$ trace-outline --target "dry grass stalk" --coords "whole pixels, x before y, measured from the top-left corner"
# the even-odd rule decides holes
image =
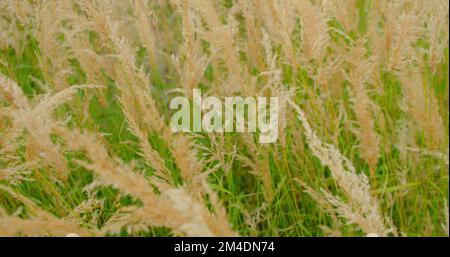
[[[426,188],[430,179],[445,180],[448,176],[448,128],[447,95],[448,79],[443,69],[448,63],[445,53],[448,49],[448,2],[444,0],[361,1],[357,0],[254,0],[224,1],[190,0],[155,1],[141,0],[90,0],[34,1],[4,0],[0,3],[0,163],[0,182],[9,184],[7,198],[15,198],[31,212],[18,215],[5,214],[18,211],[6,206],[0,217],[0,233],[7,235],[62,235],[66,234],[101,235],[126,228],[132,233],[154,226],[166,226],[176,234],[194,236],[238,235],[238,231],[253,235],[311,233],[318,226],[331,235],[359,234],[345,229],[340,218],[355,224],[367,235],[385,236],[395,231],[380,209],[407,212],[416,207],[413,193],[433,196],[436,188]],[[260,145],[250,134],[191,135],[173,132],[168,125],[167,103],[172,92],[181,92],[192,100],[192,89],[202,87],[203,95],[230,96],[275,96],[279,98],[279,141],[272,145]],[[102,209],[102,199],[96,199],[95,193],[82,190],[83,199],[64,199],[67,188],[73,189],[68,177],[77,177],[80,166],[95,173],[95,179],[90,187],[111,186],[141,202],[127,207],[115,205],[111,215],[92,214]],[[43,195],[35,198],[54,206],[51,215],[10,188],[31,184],[43,187]],[[332,188],[335,182],[340,193],[329,190],[316,191],[308,185],[316,174],[316,158],[331,171],[331,177],[323,178],[323,188]],[[295,178],[305,181],[302,185],[322,209],[315,209],[300,205],[302,198],[295,193],[293,182]],[[437,234],[430,212],[421,211],[425,225],[417,224],[409,229],[423,228],[423,235]],[[251,172],[257,180],[246,185],[236,185],[235,173]],[[319,217],[324,211],[332,217],[322,226],[316,219],[300,214],[304,207]],[[125,135],[131,137],[138,149],[113,145]],[[386,187],[373,189],[386,197],[377,199],[369,187],[382,180],[386,182]],[[399,224],[408,224],[409,216],[393,214]],[[366,162],[373,180],[358,172]],[[101,140],[99,129],[109,131],[112,140]],[[120,116],[103,124],[104,112],[108,114]],[[435,201],[421,197],[424,206],[434,206]],[[126,161],[119,158],[124,152],[136,159]],[[247,217],[249,228],[243,227],[240,213]],[[80,149],[88,161],[79,161],[77,154]],[[294,97],[303,104],[301,109],[291,101]],[[314,225],[314,229],[299,227],[298,223]],[[356,120],[358,131],[353,130],[351,118]],[[449,191],[444,184],[438,193]],[[302,123],[294,122],[295,113]]]
[[[366,83],[370,82],[373,69],[373,64],[372,60],[367,60],[365,56],[366,52],[363,47],[354,47],[351,57],[350,71],[346,74],[348,80],[353,87],[354,103],[353,109],[359,126],[360,127],[357,134],[360,145],[361,156],[365,159],[368,164],[371,173],[371,177],[374,178],[376,168],[378,163],[379,153],[379,140],[375,130],[372,116],[372,102],[368,96],[366,90]]]
[[[427,139],[426,143],[430,149],[434,150],[440,148],[444,144],[445,134],[445,130],[434,93],[431,88],[429,88],[428,84],[423,78],[420,71],[416,69],[412,70],[404,71],[401,75],[403,93],[408,105],[407,111],[425,134]]]
[[[21,236],[64,236],[70,233],[75,233],[82,236],[92,236],[96,235],[96,231],[83,228],[74,220],[62,219],[56,217],[40,208],[30,200],[5,186],[0,186],[0,190],[6,192],[13,197],[24,203],[26,207],[30,210],[33,215],[27,219],[20,218],[16,216],[12,216],[7,214],[0,208],[0,235],[8,237]]]
[[[301,122],[303,127],[306,140],[314,155],[321,161],[323,165],[329,168],[333,177],[347,199],[347,202],[334,195],[327,191],[323,191],[323,196],[330,204],[334,206],[336,212],[342,217],[348,220],[348,222],[357,224],[365,234],[369,234],[374,233],[381,236],[386,236],[392,231],[386,227],[384,219],[380,212],[380,207],[377,199],[371,195],[369,182],[367,178],[364,174],[357,174],[351,162],[346,158],[332,145],[327,145],[322,143],[310,126],[303,111],[294,103],[290,100],[290,104],[296,112],[298,118]]]

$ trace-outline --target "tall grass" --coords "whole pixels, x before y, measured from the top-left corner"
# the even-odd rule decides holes
[[[318,0],[169,0],[165,1],[147,0],[1,0],[0,9],[0,236],[61,236],[77,234],[83,236],[399,236],[448,236],[449,160],[448,0]],[[194,88],[201,88],[203,94],[223,98],[229,96],[279,97],[279,138],[275,144],[259,144],[258,133],[174,133],[168,124],[172,113],[168,104],[173,97],[185,96],[192,101]]]

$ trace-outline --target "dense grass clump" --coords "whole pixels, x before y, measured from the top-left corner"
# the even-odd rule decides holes
[[[448,236],[449,162],[449,42],[448,28],[449,2],[445,0],[175,0],[0,0],[0,236],[153,236]],[[175,133],[170,126],[170,100],[181,95],[193,101],[193,88],[208,96],[277,97],[279,112],[277,143],[260,144],[257,133]]]

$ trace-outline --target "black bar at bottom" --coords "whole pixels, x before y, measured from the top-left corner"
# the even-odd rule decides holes
[[[423,253],[427,256],[432,256],[433,252],[440,253],[448,249],[449,238],[271,238],[273,237],[251,238],[241,237],[243,238],[0,238],[0,250],[12,250],[17,257],[29,250],[32,254],[40,254],[47,256],[53,253],[60,257],[69,254],[73,256],[104,256],[111,254],[123,256],[176,256],[185,257],[208,256],[237,256],[241,257],[252,256],[292,256],[351,255],[363,256],[367,254],[374,255],[399,254],[404,255],[410,253],[418,254]]]

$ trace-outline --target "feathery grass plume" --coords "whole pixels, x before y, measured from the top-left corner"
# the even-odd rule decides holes
[[[72,72],[71,68],[69,66],[69,60],[71,57],[66,48],[65,42],[60,39],[64,34],[65,26],[64,26],[66,10],[71,5],[70,1],[62,0],[64,1],[37,1],[36,5],[34,8],[34,18],[33,27],[31,32],[39,44],[39,48],[40,54],[38,58],[38,63],[46,84],[58,90],[64,89],[69,86],[68,82],[68,78]]]
[[[19,86],[14,81],[0,73],[0,91],[2,99],[3,99],[16,108],[23,109],[29,108],[29,104],[27,98]]]
[[[131,233],[141,230],[146,230],[150,226],[165,226],[170,228],[175,235],[188,236],[225,236],[219,232],[215,235],[206,219],[207,213],[203,206],[193,198],[182,188],[167,188],[162,191],[158,198],[158,202],[152,201],[152,205],[148,205],[149,203],[144,200],[144,206],[140,208],[132,210],[129,214],[121,218],[117,219],[112,223],[104,227],[102,231],[113,232],[119,232],[124,226]],[[159,210],[155,211],[157,205]]]
[[[12,156],[12,154],[2,150],[1,153],[3,155],[0,159],[1,161],[9,164],[8,166],[0,168],[0,181],[5,181],[11,185],[17,185],[25,181],[34,181],[31,177],[31,170],[38,165],[35,161],[29,161],[23,164],[22,164],[20,159],[16,156]]]
[[[227,23],[223,24],[215,6],[214,6],[213,2],[206,0],[197,0],[195,1],[189,1],[188,6],[193,10],[192,15],[197,15],[199,19],[203,20],[206,26],[202,26],[195,28],[201,37],[201,38],[210,43],[212,49],[215,54],[216,55],[210,58],[218,58],[224,62],[227,70],[227,82],[228,86],[216,89],[226,94],[232,94],[238,92],[248,95],[247,90],[244,84],[248,72],[247,68],[240,63],[239,54],[239,45],[237,44],[235,39],[238,32],[238,23],[231,12],[226,18]]]
[[[444,143],[446,138],[444,125],[439,111],[437,102],[432,88],[430,88],[428,83],[418,68],[415,67],[410,69],[406,69],[400,72],[399,76],[402,83],[402,88],[404,96],[408,105],[408,112],[416,123],[420,126],[421,131],[425,134],[425,142],[430,149],[435,150],[440,148]]]
[[[332,2],[333,9],[331,10],[334,15],[336,19],[345,29],[348,32],[357,30],[358,20],[358,11],[356,8],[357,4],[357,0],[348,0],[344,1],[336,0],[331,0],[329,1]]]
[[[165,125],[162,117],[159,112],[151,95],[147,92],[149,79],[145,71],[136,65],[136,54],[132,47],[130,42],[121,35],[116,22],[111,19],[107,19],[107,24],[108,28],[105,32],[105,38],[109,36],[111,43],[110,48],[116,53],[115,57],[119,60],[114,64],[120,73],[116,72],[109,74],[115,81],[121,93],[120,97],[122,105],[122,109],[134,134],[137,135],[144,153],[148,162],[155,162],[158,175],[164,178],[168,179],[169,176],[163,161],[156,152],[152,150],[146,138],[147,133],[144,129],[149,129],[161,134],[161,138],[165,141],[171,152],[179,169],[189,191],[195,195],[199,194],[203,197],[205,189],[203,185],[208,183],[201,182],[207,178],[201,172],[202,166],[196,158],[195,154],[190,154],[191,150],[191,145],[190,141],[187,137],[180,135],[173,135],[169,128]],[[219,223],[224,224],[228,223],[226,219]],[[222,208],[219,206],[214,206],[218,210]],[[104,15],[110,15],[108,11]]]
[[[0,45],[2,45],[6,48],[11,47],[14,49],[15,53],[19,54],[23,52],[25,43],[29,34],[30,27],[32,26],[33,22],[32,16],[34,12],[33,8],[33,4],[29,1],[5,0],[0,2],[0,11],[3,13],[0,17],[0,33],[3,37],[0,37]]]
[[[296,16],[294,10],[294,1],[287,1],[269,0],[267,1],[258,1],[258,5],[261,5],[258,12],[259,17],[258,18],[264,21],[265,28],[273,41],[281,44],[284,53],[283,57],[287,59],[288,63],[293,66],[295,73],[301,65],[298,59],[298,50],[294,46],[291,37],[296,25]]]
[[[8,99],[12,103],[18,107],[18,108],[14,110],[14,115],[11,115],[13,126],[14,127],[27,130],[33,143],[32,145],[38,148],[43,161],[46,162],[56,169],[57,175],[61,180],[66,178],[67,167],[64,158],[61,154],[57,146],[52,143],[50,139],[51,130],[50,125],[48,122],[51,112],[61,99],[57,97],[44,99],[35,107],[30,106],[26,97],[21,91],[20,87],[15,82],[0,75],[0,86],[2,90],[3,98]]]
[[[148,138],[148,134],[139,122],[139,117],[136,111],[131,107],[134,102],[133,96],[130,96],[131,91],[124,91],[120,97],[119,100],[127,122],[129,126],[130,131],[138,138],[141,149],[140,155],[145,159],[148,165],[154,168],[157,176],[162,179],[169,183],[173,183],[170,172],[165,165],[165,161],[159,154],[157,151],[155,151],[149,142]],[[145,106],[139,106],[142,108]]]
[[[369,167],[371,174],[371,176],[374,180],[375,171],[378,162],[379,154],[379,140],[374,128],[373,120],[371,119],[372,115],[371,106],[373,104],[366,92],[366,83],[370,82],[373,69],[373,61],[367,59],[365,49],[361,46],[354,46],[348,61],[350,65],[349,71],[346,75],[347,79],[353,88],[354,101],[353,105],[354,105],[353,109],[357,121],[360,127],[357,134],[360,145],[360,150],[362,158],[365,159]]]
[[[255,143],[253,136],[249,135],[245,135],[244,139],[249,149],[249,153],[250,157],[243,155],[238,155],[237,158],[239,160],[246,166],[250,169],[250,173],[252,174],[261,180],[264,189],[263,192],[265,199],[267,203],[271,203],[274,198],[275,194],[272,181],[273,181],[271,172],[269,159],[270,155],[269,151],[265,147]]]
[[[11,35],[14,30],[15,30],[11,25],[4,17],[0,18],[0,49],[4,49],[6,48],[10,45],[18,45],[14,43]],[[0,5],[0,11],[5,12],[5,7],[1,2]],[[4,66],[3,60],[0,59],[0,64]]]
[[[74,208],[70,212],[67,216],[67,218],[75,220],[79,220],[83,225],[91,230],[98,230],[98,228],[102,226],[102,213],[108,211],[106,207],[106,202],[104,198],[100,199],[97,197],[98,191],[88,186],[83,190],[86,194],[87,198]]]
[[[116,37],[120,34],[122,22],[115,20],[113,16],[113,3],[118,1],[100,0],[102,1],[86,1],[82,0],[76,2],[74,8],[67,14],[70,25],[74,28],[68,36],[67,40],[73,54],[77,59],[81,59],[80,62],[81,66],[88,75],[92,74],[92,70],[100,73],[102,68],[110,74],[114,73],[114,67],[111,59],[115,57],[114,44],[112,37],[113,33]]]
[[[194,147],[198,150],[202,158],[201,162],[208,165],[210,167],[208,171],[209,173],[213,173],[218,170],[222,169],[226,176],[232,170],[232,166],[234,161],[237,156],[237,144],[233,144],[232,150],[231,151],[227,145],[227,139],[223,133],[212,133],[205,135],[199,135],[199,139],[203,138],[207,138],[211,145],[204,145],[197,142]]]
[[[75,233],[82,236],[92,236],[95,234],[89,231],[81,229],[78,225],[71,222],[59,219],[54,217],[49,214],[40,213],[36,216],[28,219],[24,219],[12,216],[8,216],[4,214],[0,216],[0,235],[8,237],[23,236],[60,236],[58,237],[64,236],[70,233]]]
[[[309,124],[303,111],[293,102],[289,100],[289,104],[295,109],[298,118],[301,122],[303,127],[306,140],[313,154],[321,161],[323,165],[329,168],[334,179],[339,187],[347,198],[347,202],[334,195],[327,191],[323,191],[324,196],[330,204],[334,206],[336,212],[351,223],[357,224],[362,231],[367,234],[374,233],[381,236],[386,236],[390,233],[392,229],[386,227],[384,218],[380,212],[380,207],[377,199],[370,194],[370,187],[368,179],[364,174],[357,174],[351,162],[338,151],[333,145],[329,145],[322,143]]]
[[[263,37],[262,41],[266,54],[266,61],[268,65],[275,64],[276,70],[269,66],[269,72],[273,72],[274,78],[279,78],[281,81],[281,75],[280,63],[275,63],[270,56],[268,49],[271,41],[277,44],[281,44],[281,62],[288,62],[292,67],[292,72],[296,75],[300,69],[304,69],[308,72],[305,76],[316,78],[318,83],[322,85],[324,80],[326,80],[322,70],[325,65],[325,59],[324,59],[329,41],[328,28],[328,23],[329,15],[322,11],[321,7],[314,5],[310,2],[306,0],[301,2],[289,1],[266,1],[262,6],[262,13],[268,16],[272,15],[273,22],[265,24],[269,35],[265,35],[265,29],[263,32]],[[322,112],[316,118],[322,117],[328,111],[323,109],[323,99],[316,94],[315,89],[307,86],[306,78],[297,78],[297,75],[292,76],[300,81],[302,85],[308,92],[308,100],[315,111]],[[300,14],[301,28],[301,42],[298,43],[302,49],[302,53],[294,43],[297,37],[297,15]],[[280,133],[282,144],[284,140],[284,133]],[[285,127],[286,123],[280,122],[280,128]],[[275,70],[280,73],[275,75]],[[285,100],[280,102],[285,105]],[[285,98],[280,95],[281,99]]]
[[[302,0],[294,5],[295,10],[300,14],[300,18],[302,23],[302,42],[304,45],[304,49],[303,56],[308,60],[306,61],[316,60],[320,62],[322,61],[325,55],[327,48],[327,44],[329,40],[328,27],[327,23],[327,19],[318,6],[314,6],[309,0]]]
[[[78,9],[79,7],[80,14],[76,13],[76,10],[72,10],[73,16],[71,16],[74,22],[78,23],[77,30],[81,31],[86,30],[96,32],[97,39],[96,42],[96,46],[98,46],[98,50],[102,50],[108,47],[111,43],[109,39],[109,33],[112,20],[112,1],[107,0],[101,1],[92,1],[83,0],[75,2]]]
[[[101,77],[103,72],[106,72],[115,82],[121,93],[125,94],[128,101],[133,101],[134,105],[129,108],[135,108],[143,116],[138,120],[144,121],[158,132],[164,126],[163,118],[159,115],[159,111],[154,100],[151,97],[148,92],[150,79],[143,67],[137,65],[136,51],[134,49],[132,43],[128,40],[120,33],[119,28],[120,23],[112,18],[112,11],[105,5],[105,1],[92,1],[92,3],[87,3],[81,2],[88,15],[87,20],[93,19],[92,23],[96,25],[97,19],[102,19],[100,29],[95,26],[90,26],[90,22],[86,23],[87,28],[93,28],[101,36],[104,42],[101,46],[103,50],[111,52],[110,54],[102,55],[100,63],[96,63],[96,60],[86,62],[82,67],[87,70],[91,70],[91,64],[97,67],[92,75],[95,77]],[[101,17],[97,17],[98,10],[96,8],[97,4],[102,7],[99,9],[102,13]],[[95,52],[91,45],[86,45],[86,51]],[[141,37],[145,38],[146,34]]]
[[[179,134],[171,135],[167,134],[168,138],[166,138],[173,156],[176,164],[180,171],[184,186],[188,191],[194,197],[199,201],[203,201],[207,197],[209,198],[213,213],[207,212],[205,213],[207,222],[215,235],[231,236],[238,234],[232,230],[232,226],[229,222],[227,213],[222,203],[217,194],[210,186],[207,180],[210,170],[202,171],[205,166],[206,168],[206,163],[199,159],[194,143],[190,137]]]
[[[31,181],[30,175],[32,168],[36,166],[36,162],[28,160],[28,162],[24,163],[22,158],[16,154],[21,144],[19,139],[22,132],[22,130],[18,125],[11,122],[14,111],[10,111],[13,107],[12,106],[0,109],[0,175],[0,181],[5,181],[12,185],[16,185],[24,181]],[[2,95],[0,92],[0,103],[3,104]]]
[[[331,236],[341,236],[341,234],[340,230],[342,226],[342,224],[336,214],[334,206],[320,193],[315,191],[313,188],[304,182],[298,179],[296,181],[304,188],[304,192],[306,193],[323,208],[326,210],[326,211],[330,216],[333,222],[333,228],[331,228],[327,226],[321,226],[321,229],[327,234]]]
[[[66,180],[68,171],[67,164],[59,146],[55,144],[51,141],[52,127],[52,114],[55,108],[64,103],[70,100],[73,95],[77,92],[77,89],[93,87],[94,86],[73,86],[50,96],[43,97],[35,106],[31,106],[26,101],[26,97],[20,92],[21,90],[17,84],[10,80],[6,80],[4,84],[0,85],[6,93],[12,94],[14,103],[21,107],[16,109],[12,117],[12,121],[17,127],[25,129],[30,137],[27,147],[28,154],[31,150],[36,154],[28,157],[38,157],[43,163],[47,163],[50,167],[54,167],[57,173],[56,174],[59,179]],[[28,147],[35,148],[33,151]]]
[[[15,236],[64,236],[70,233],[75,233],[82,236],[92,236],[96,235],[96,231],[83,228],[74,220],[64,219],[58,218],[38,207],[35,203],[11,189],[0,184],[0,190],[6,192],[10,195],[24,204],[32,214],[31,218],[25,219],[15,216],[7,215],[0,207],[0,236],[14,237]]]
[[[245,223],[250,227],[251,231],[251,236],[257,236],[257,228],[258,224],[259,224],[267,219],[267,217],[263,214],[267,211],[268,205],[264,203],[261,206],[256,208],[249,211],[248,210],[244,210],[243,214],[245,218]]]
[[[245,19],[246,43],[246,53],[248,53],[249,61],[251,66],[255,67],[259,70],[264,70],[264,63],[262,54],[262,47],[259,41],[261,37],[261,32],[262,20],[258,19],[258,18],[252,10],[259,4],[252,1],[242,0],[238,1],[238,5]]]
[[[135,4],[135,9],[134,11],[136,15],[136,25],[138,29],[138,34],[141,38],[142,43],[147,50],[148,58],[150,66],[153,71],[157,71],[157,49],[156,45],[157,35],[158,32],[156,27],[157,25],[156,18],[152,11],[149,8],[149,0],[138,0]]]
[[[428,62],[431,69],[436,74],[438,67],[438,65],[442,62],[445,55],[445,49],[448,48],[449,42],[449,34],[445,32],[447,32],[449,28],[449,1],[437,0],[428,3],[425,7],[427,10],[426,14],[428,15],[427,25],[425,29],[426,38],[429,40],[429,47],[426,51],[428,56]]]
[[[411,8],[405,8],[406,2],[402,1],[386,1],[382,3],[382,8],[384,27],[384,35],[379,37],[374,38],[374,53],[379,59],[380,63],[386,65],[386,69],[389,71],[398,71],[407,65],[407,60],[412,58],[414,51],[412,44],[419,38],[422,20],[420,14],[420,1],[409,1],[408,4],[412,5]]]
[[[185,0],[181,2],[177,2],[179,13],[181,14],[183,26],[183,34],[184,42],[180,47],[178,55],[174,59],[174,65],[180,77],[180,82],[183,88],[183,93],[192,99],[192,94],[194,87],[195,89],[203,76],[209,61],[208,57],[203,53],[203,49],[201,43],[197,38],[195,34],[195,28],[199,26],[199,21],[197,16],[193,15],[188,1]]]
[[[11,12],[12,16],[16,18],[22,25],[28,25],[32,23],[31,17],[30,17],[33,13],[33,8],[35,4],[34,2],[26,1],[8,0],[4,0],[6,1],[2,1],[2,2],[7,9],[7,11]]]
[[[170,149],[177,165],[180,170],[182,178],[186,181],[186,186],[191,189],[190,191],[194,193],[199,193],[203,191],[201,184],[201,180],[204,179],[201,173],[202,166],[197,160],[195,153],[192,153],[192,145],[187,137],[180,135],[173,135],[167,126],[164,126],[160,115],[156,107],[150,109],[145,107],[141,103],[139,110],[143,113],[151,113],[143,117],[151,117],[152,121],[148,120],[150,126],[155,123],[154,120],[160,120],[161,125],[157,127],[153,126],[156,131],[164,130],[163,137]],[[118,44],[116,48],[119,52],[119,59],[123,65],[124,72],[134,70],[134,73],[130,72],[128,74],[131,81],[139,81],[139,87],[141,90],[145,90],[145,81],[147,81],[146,76],[141,69],[136,68],[133,54],[130,47],[124,39],[118,39],[113,37],[112,40]],[[134,89],[136,84],[130,83],[131,87],[119,86],[123,94],[127,94]],[[134,96],[137,102],[148,102],[152,99],[150,95],[147,99],[142,99],[142,94],[135,94]],[[124,112],[133,111],[129,108],[124,110]],[[121,77],[117,77],[118,81],[120,81]],[[129,81],[123,81],[124,85]],[[128,103],[132,99],[127,99]],[[126,116],[131,117],[127,113]],[[127,101],[122,101],[123,103]]]
[[[277,59],[278,57],[276,53],[274,53],[272,43],[266,31],[262,30],[262,35],[261,44],[264,50],[264,60],[267,66],[264,71],[259,74],[259,76],[264,76],[266,79],[264,86],[260,91],[260,94],[264,94],[266,90],[270,90],[270,96],[278,98],[278,127],[279,141],[282,147],[286,147],[286,129],[288,125],[287,112],[287,99],[293,96],[295,90],[291,89],[286,89],[282,84],[282,73],[281,69],[277,65]]]
[[[103,46],[105,51],[111,51],[110,55],[103,55],[101,63],[97,63],[94,58],[93,65],[97,67],[92,75],[95,77],[101,77],[102,72],[106,72],[113,79],[123,95],[121,96],[130,102],[129,111],[133,108],[136,108],[136,116],[140,111],[142,116],[136,121],[144,121],[153,128],[158,131],[165,125],[155,103],[148,92],[150,79],[142,67],[137,66],[136,53],[130,41],[124,38],[119,31],[119,23],[113,20],[111,12],[106,6],[103,6],[104,1],[98,1],[102,7],[103,16],[102,27],[97,29],[97,33],[102,35],[102,37],[105,42]],[[95,1],[91,4],[85,3],[84,7],[88,13],[95,12]],[[87,61],[86,66],[82,63],[83,68],[90,71],[92,61]],[[97,20],[97,16],[89,16],[87,20],[92,19]],[[88,51],[94,52],[90,45],[86,45]]]
[[[198,155],[191,139],[180,135],[176,135],[174,142],[171,147],[174,157],[181,172],[184,182],[184,187],[187,187],[192,195],[196,196],[199,201],[203,201],[207,197],[212,208],[212,213],[208,211],[206,214],[206,221],[212,231],[215,235],[232,236],[236,236],[239,234],[233,230],[232,225],[229,221],[228,214],[221,200],[216,192],[211,187],[207,179],[212,170],[207,170],[202,173],[202,168],[207,166],[203,160],[199,160],[196,156]],[[180,159],[183,153],[186,155],[184,159]],[[186,148],[181,147],[179,146],[185,146]]]
[[[189,138],[180,134],[173,136],[170,147],[175,161],[177,165],[180,170],[180,174],[183,179],[184,184],[191,192],[200,196],[204,194],[204,189],[202,183],[203,180],[206,179],[207,174],[202,173],[202,166],[201,162],[196,158],[197,154],[193,144]]]
[[[147,85],[149,78],[141,68],[136,67],[135,57],[131,49],[130,43],[121,38],[117,39],[114,33],[113,40],[115,40],[120,53],[118,56],[119,64],[117,68],[122,71],[121,74],[125,74],[127,77],[115,73],[111,74],[116,79],[117,85],[120,91],[119,101],[130,130],[138,139],[142,152],[139,154],[145,159],[147,163],[155,169],[157,176],[163,179],[167,182],[173,182],[170,173],[165,165],[165,162],[156,150],[155,151],[149,142],[147,129],[150,128],[157,132],[161,132],[161,130],[166,129],[164,122],[161,117],[154,101],[148,92]],[[131,83],[128,81],[133,81],[138,83]]]
[[[65,139],[69,148],[75,150],[85,150],[92,163],[79,161],[80,164],[90,170],[93,170],[98,175],[101,182],[107,185],[111,185],[143,202],[143,206],[132,213],[130,218],[126,220],[124,224],[118,225],[132,225],[132,221],[145,224],[157,226],[166,226],[178,233],[190,236],[199,236],[228,235],[226,231],[221,230],[219,226],[223,224],[206,223],[210,218],[204,216],[211,215],[204,205],[182,188],[176,188],[168,184],[154,180],[151,181],[160,188],[161,194],[157,194],[147,178],[143,175],[135,172],[122,162],[112,159],[104,147],[94,136],[74,131],[70,131],[61,127],[57,129],[56,133]],[[116,225],[106,229],[113,229],[121,228]]]

